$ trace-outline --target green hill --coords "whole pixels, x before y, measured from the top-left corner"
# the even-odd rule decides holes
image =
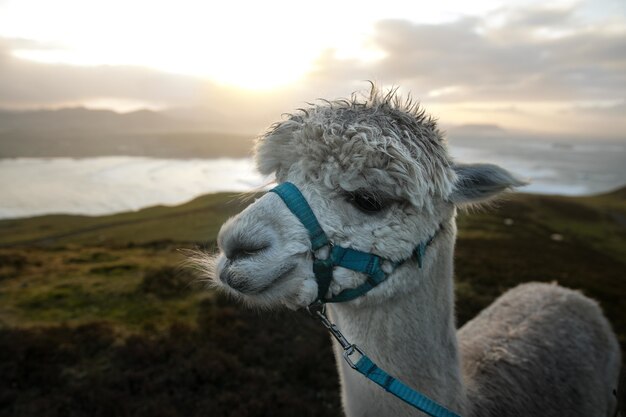
[[[186,256],[178,249],[212,250],[219,226],[253,199],[224,193],[204,196],[177,207],[153,207],[135,212],[99,217],[59,215],[0,221],[0,416],[58,415],[217,416],[291,416],[295,411],[306,416],[341,416],[336,373],[327,334],[305,315],[286,312],[254,313],[207,289],[181,266]],[[487,210],[460,214],[456,259],[457,314],[460,326],[508,288],[526,281],[557,281],[562,285],[579,289],[599,301],[620,337],[622,347],[626,346],[626,316],[622,307],[626,294],[626,188],[612,193],[583,198],[514,194]]]
[[[228,218],[244,208],[252,196],[230,193],[219,193],[200,197],[181,205],[172,207],[164,206],[156,206],[137,211],[105,216],[49,215],[23,219],[0,220],[0,247],[33,245],[38,246],[60,246],[69,244],[100,245],[139,243],[139,244],[161,240],[168,240],[182,242],[205,242],[214,239],[222,223]]]

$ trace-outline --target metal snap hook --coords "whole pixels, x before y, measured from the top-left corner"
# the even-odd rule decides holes
[[[344,350],[343,355],[343,356],[345,360],[351,368],[356,369],[357,369],[356,363],[358,363],[361,358],[365,356],[364,352],[356,345],[352,344],[349,348]],[[361,356],[355,361],[351,360],[351,355],[355,353],[355,352],[359,354]]]

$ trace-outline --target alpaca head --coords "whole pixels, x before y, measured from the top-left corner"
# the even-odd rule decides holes
[[[273,126],[256,144],[256,161],[260,172],[268,175],[274,173],[278,183],[290,181],[300,189],[328,237],[336,244],[365,252],[370,252],[395,262],[408,258],[417,244],[435,233],[441,224],[452,221],[457,205],[482,201],[510,187],[521,184],[505,171],[493,165],[456,166],[448,154],[445,142],[434,121],[409,101],[402,102],[392,93],[385,95],[373,91],[368,99],[331,102],[304,110]],[[275,193],[268,193],[223,225],[218,237],[220,252],[214,263],[213,279],[216,284],[245,302],[261,306],[285,305],[293,309],[306,306],[316,299],[317,285],[312,268],[311,243],[306,229]],[[367,278],[362,274],[336,266],[330,290],[333,294],[359,285]],[[406,284],[394,279],[395,272],[389,279],[362,298],[366,300],[384,299],[405,288]]]

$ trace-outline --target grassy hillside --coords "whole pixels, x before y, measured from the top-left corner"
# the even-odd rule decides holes
[[[189,202],[175,207],[157,206],[138,211],[104,216],[50,215],[24,219],[0,220],[0,247],[21,247],[25,246],[56,247],[67,245],[118,245],[141,244],[163,240],[182,242],[196,242],[205,243],[214,239],[222,223],[229,217],[243,209],[253,196],[230,193],[219,193],[199,197]]]
[[[190,273],[178,267],[184,259],[179,248],[213,248],[215,236],[222,222],[252,200],[225,193],[201,197],[178,207],[154,207],[136,212],[100,217],[76,216],[52,216],[0,221],[0,416],[60,415],[207,416],[293,416],[340,416],[337,379],[327,334],[304,314],[284,312],[260,313],[250,311],[194,284]],[[622,346],[626,346],[626,317],[622,300],[626,298],[626,188],[616,192],[594,197],[576,198],[515,194],[486,211],[460,214],[456,259],[457,316],[460,326],[508,288],[526,281],[555,281],[581,290],[599,301],[619,335]]]

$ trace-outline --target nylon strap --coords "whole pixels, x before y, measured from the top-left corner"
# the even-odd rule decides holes
[[[409,387],[397,379],[391,376],[372,362],[369,357],[364,355],[357,361],[355,369],[360,373],[383,388],[390,393],[412,406],[433,417],[460,417],[459,415],[447,409],[436,402]]]
[[[289,182],[285,182],[269,191],[278,194],[292,212],[300,221],[308,231],[312,246],[312,250],[315,251],[329,244],[327,237],[320,225],[306,200],[297,187],[293,184]]]
[[[363,295],[385,280],[387,275],[382,269],[382,263],[386,260],[376,255],[338,246],[334,246],[331,251],[331,255],[334,264],[352,270],[363,273],[367,276],[367,280],[358,287],[344,290],[340,293],[323,301],[332,303],[348,301]]]

